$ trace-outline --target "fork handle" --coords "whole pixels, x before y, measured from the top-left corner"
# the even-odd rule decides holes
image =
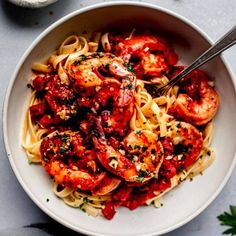
[[[201,55],[192,63],[185,69],[181,72],[175,77],[167,84],[161,88],[159,89],[165,89],[165,90],[171,87],[176,84],[179,80],[194,70],[207,62],[222,52],[230,47],[236,43],[236,27],[235,25],[232,29],[221,38],[206,51]]]

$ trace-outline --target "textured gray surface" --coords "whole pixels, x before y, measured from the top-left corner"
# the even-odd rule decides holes
[[[81,7],[90,5],[96,2],[103,2],[99,0],[60,0],[56,3],[41,9],[25,9],[17,7],[3,0],[0,3],[0,63],[1,67],[0,72],[0,105],[2,109],[5,92],[11,76],[18,61],[31,42],[49,25],[61,17]],[[1,156],[0,167],[0,235],[19,235],[20,231],[13,229],[26,225],[51,221],[28,197],[20,186],[11,169],[5,152],[2,135],[0,137],[0,152]],[[204,30],[214,41],[230,28],[236,24],[236,0],[154,0],[148,0],[147,2],[161,6],[181,14]],[[184,226],[166,235],[169,236],[193,236],[206,235],[211,236],[220,235],[223,229],[217,220],[216,216],[228,209],[229,204],[236,204],[236,169],[223,190],[216,199],[206,210],[193,220]],[[236,73],[236,46],[227,51],[224,55],[235,75]],[[33,231],[21,229],[23,235],[41,235],[42,231]],[[2,124],[2,117],[0,117],[0,121]],[[2,126],[0,131],[2,134]]]

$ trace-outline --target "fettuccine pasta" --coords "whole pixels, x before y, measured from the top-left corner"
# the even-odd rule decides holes
[[[117,34],[110,32],[95,32],[91,38],[78,35],[71,35],[64,40],[56,51],[51,54],[46,63],[37,62],[31,67],[35,74],[31,82],[32,92],[25,115],[22,136],[22,144],[30,163],[37,163],[43,166],[46,171],[53,179],[53,190],[56,196],[62,199],[68,205],[82,210],[93,216],[102,215],[108,219],[112,219],[115,213],[115,207],[123,206],[132,210],[142,205],[149,205],[153,202],[156,207],[161,207],[162,198],[165,194],[188,178],[190,179],[200,174],[211,165],[215,158],[214,150],[210,146],[212,137],[213,125],[212,120],[218,108],[218,96],[213,83],[203,71],[196,70],[162,96],[156,96],[155,90],[164,85],[181,70],[184,66],[177,66],[178,57],[173,48],[166,40],[154,34],[146,33],[137,34],[134,29],[130,34]]]

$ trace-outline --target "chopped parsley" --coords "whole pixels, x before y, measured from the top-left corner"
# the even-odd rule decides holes
[[[64,134],[61,138],[62,141],[64,142],[68,142],[70,140],[69,136],[65,135]]]
[[[44,154],[43,160],[46,162],[49,162],[50,160],[50,158]]]
[[[60,153],[61,155],[65,154],[67,150],[65,147],[61,146],[59,147]]]
[[[82,55],[79,56],[78,60],[74,62],[75,67],[76,66],[79,66],[81,62],[86,60],[88,57],[82,54]]]
[[[146,170],[139,170],[137,177],[137,179],[139,182],[143,182],[144,181],[144,177],[145,177],[149,176],[149,172]]]
[[[129,90],[132,90],[133,88],[132,82],[131,84],[130,82],[127,86],[128,91]]]
[[[124,63],[125,68],[126,67],[129,72],[134,73],[135,73],[135,71],[132,65],[128,63]]]
[[[83,203],[89,203],[89,199],[86,197],[83,198]]]
[[[136,149],[140,149],[140,145],[136,144],[135,144],[133,149],[135,150]]]
[[[67,105],[69,102],[69,100],[65,98],[65,99],[62,100],[63,105]]]
[[[83,210],[84,204],[85,203],[83,203],[79,205],[79,209]]]
[[[141,135],[142,133],[142,131],[141,130],[137,130],[136,133],[137,135]]]

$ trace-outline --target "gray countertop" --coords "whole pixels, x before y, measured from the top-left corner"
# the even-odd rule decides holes
[[[39,34],[52,23],[61,17],[79,8],[103,1],[101,0],[61,0],[47,7],[39,9],[26,9],[15,6],[3,0],[0,3],[0,63],[1,67],[0,72],[0,104],[2,109],[5,92],[14,69],[19,60],[26,49]],[[48,234],[37,228],[42,228],[50,222],[54,227],[56,223],[42,212],[28,197],[19,184],[9,164],[5,150],[2,135],[0,137],[0,203],[0,235],[49,235],[47,234],[60,235],[63,231],[65,235],[72,235],[72,232],[66,234],[66,229],[58,227],[61,231],[53,231],[47,230]],[[224,33],[236,24],[236,0],[148,0],[147,2],[161,6],[171,10],[184,16],[201,28],[214,40],[218,39]],[[224,211],[228,211],[230,203],[236,205],[236,170],[234,170],[232,175],[225,187],[213,203],[200,215],[184,226],[166,235],[169,236],[193,236],[206,235],[211,236],[220,235],[224,229],[219,223],[216,217]],[[234,74],[236,74],[236,45],[223,54],[225,58],[228,62]],[[24,226],[28,226],[33,224],[37,229],[33,230],[28,227],[22,228]],[[0,117],[0,122],[2,123],[2,117]],[[0,132],[2,133],[2,124]]]

